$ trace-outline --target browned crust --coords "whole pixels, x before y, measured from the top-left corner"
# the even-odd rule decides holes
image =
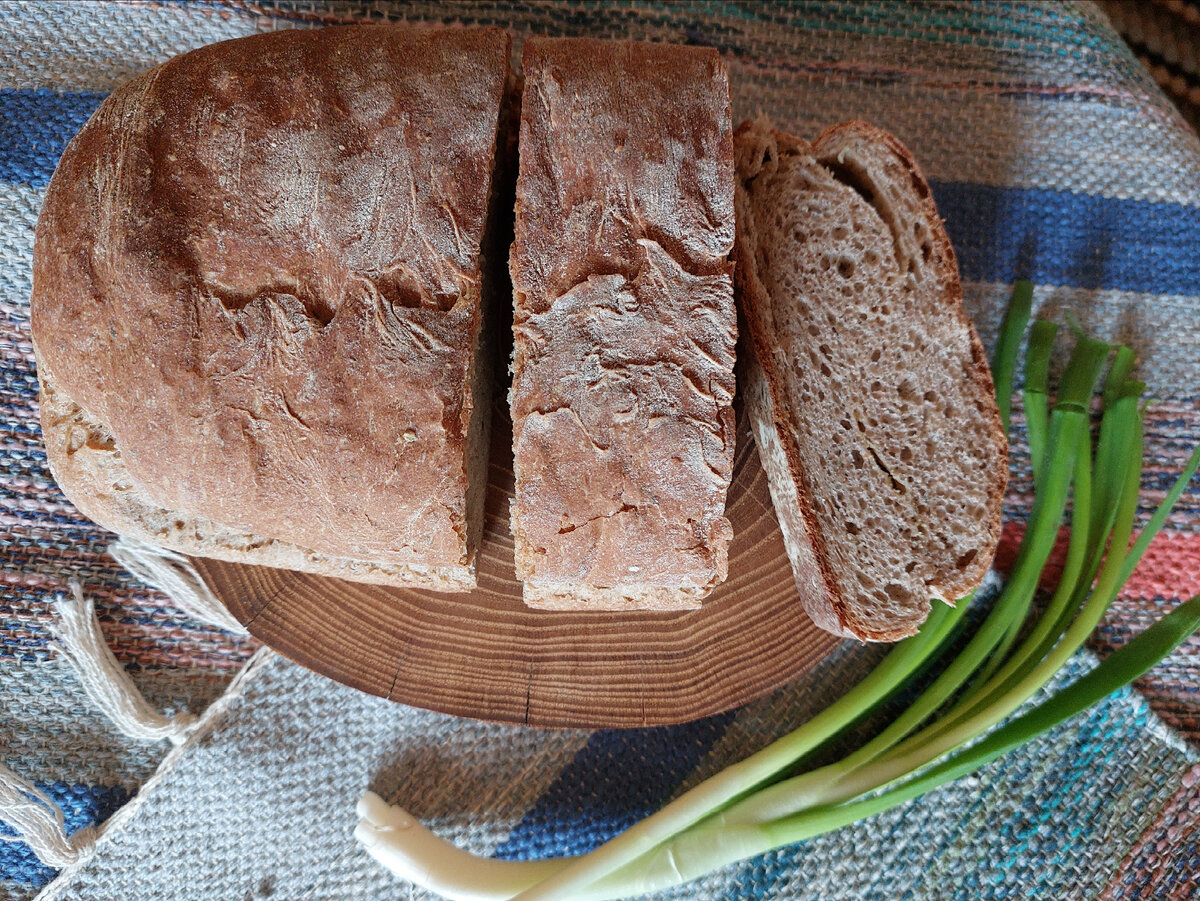
[[[730,526],[724,512],[736,434],[732,405],[736,324],[731,275],[733,160],[728,77],[717,53],[710,49],[635,42],[532,38],[524,47],[525,76],[515,237],[510,260],[514,291],[513,423],[516,490],[511,510],[518,576],[524,581],[526,604],[564,609],[690,609],[726,577]]]
[[[735,250],[735,288],[741,309],[741,333],[749,343],[754,359],[753,371],[764,380],[776,437],[785,454],[805,532],[802,538],[812,552],[825,592],[815,594],[804,592],[801,599],[814,623],[831,632],[864,640],[891,642],[912,635],[915,630],[907,626],[870,628],[853,616],[833,574],[823,533],[816,515],[812,491],[799,451],[793,437],[795,426],[783,386],[773,366],[770,348],[774,337],[765,333],[760,316],[747,313],[771,302],[756,272],[755,251],[757,240],[744,191],[742,172],[737,181],[739,217]],[[812,143],[772,128],[771,133],[780,153],[811,155],[820,160],[820,149],[848,133],[882,145],[898,157],[910,175],[934,244],[945,303],[968,331],[972,357],[972,382],[981,397],[994,398],[994,385],[982,343],[962,306],[962,292],[956,257],[925,178],[908,149],[894,136],[866,122],[852,121],[828,128]],[[997,409],[990,403],[992,438],[1001,450],[991,470],[988,498],[990,552],[978,554],[960,577],[937,587],[951,604],[979,585],[989,568],[1000,537],[1002,504],[1008,478],[1007,441]],[[735,146],[757,126],[748,119],[735,129]]]
[[[472,351],[480,330],[480,252],[511,39],[502,29],[428,29],[375,25],[258,35],[212,45],[176,58],[117,89],[69,146],[51,183],[37,229],[32,310],[35,352],[63,392],[112,433],[130,475],[156,507],[225,524],[236,532],[310,548],[317,554],[402,567],[473,567],[473,533],[467,494],[469,445],[488,409],[475,406],[470,389]]]
[[[429,567],[381,564],[375,561],[332,557],[285,541],[244,533],[205,518],[159,507],[133,482],[106,427],[90,421],[80,407],[55,388],[53,377],[44,367],[38,371],[43,437],[49,465],[56,483],[87,518],[113,532],[185,554],[254,565],[269,566],[360,582],[398,587],[416,587],[448,593],[468,591],[476,587],[474,568],[464,565]]]

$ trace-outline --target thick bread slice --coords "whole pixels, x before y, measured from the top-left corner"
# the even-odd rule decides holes
[[[963,311],[956,260],[926,183],[910,154],[893,136],[859,121],[829,129],[812,144],[749,121],[736,131],[738,237],[736,278],[747,343],[745,396],[801,597],[814,622],[831,632],[885,642],[915,633],[928,614],[931,597],[952,602],[977,586],[990,564],[1000,535],[1001,504],[1007,480],[1007,446],[982,345]]]
[[[32,306],[33,336],[43,394],[43,427],[51,467],[65,492],[84,512],[106,527],[190,554],[290,568],[363,581],[461,592],[475,586],[475,553],[482,527],[491,369],[483,341],[485,240],[504,97],[509,86],[509,37],[501,29],[421,29],[389,25],[278,32],[210,45],[174,59],[115,90],[70,145],[51,182],[37,229]]]
[[[526,43],[515,239],[510,259],[515,305],[512,410],[516,487],[511,513],[518,572],[529,606],[560,609],[694,609],[726,575],[730,525],[724,514],[735,440],[732,401],[736,322],[729,255],[733,241],[733,168],[729,84],[718,54],[712,49],[578,39],[531,39]]]

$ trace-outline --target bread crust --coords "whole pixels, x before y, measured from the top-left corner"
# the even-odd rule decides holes
[[[429,587],[472,588],[476,512],[467,503],[469,448],[478,446],[488,408],[471,397],[472,362],[481,324],[481,253],[511,41],[501,28],[431,29],[374,25],[272,33],[212,45],[175,58],[116,90],[71,143],[51,182],[37,229],[32,306],[34,346],[43,380],[110,435],[128,479],[146,496],[145,508],[220,527],[269,547],[301,547],[305,559],[359,561],[354,572],[432,574]],[[79,507],[97,509],[95,500],[77,492],[63,443],[50,439],[51,463]],[[164,533],[149,537],[190,553],[222,556],[222,548]],[[145,537],[146,528],[102,513],[108,526]],[[225,558],[268,563],[260,553],[231,552]],[[270,564],[302,569],[293,553]]]
[[[91,421],[84,411],[54,386],[52,375],[41,369],[39,376],[42,430],[51,472],[57,484],[87,518],[111,531],[192,556],[200,556],[232,562],[274,567],[360,582],[398,587],[416,587],[449,593],[470,590],[476,583],[473,569],[466,565],[428,567],[332,557],[287,541],[245,533],[198,515],[159,507],[130,476],[110,433],[102,424]]]
[[[828,128],[812,144],[759,123],[746,121],[735,130],[739,174],[737,194],[738,236],[735,252],[735,283],[741,309],[741,333],[751,352],[744,355],[745,390],[755,432],[803,603],[816,624],[833,633],[873,641],[895,641],[917,631],[912,623],[866,622],[842,593],[834,572],[813,497],[820,487],[811,485],[795,436],[800,431],[779,374],[774,369],[772,346],[776,338],[764,324],[761,312],[770,309],[770,297],[757,272],[758,237],[744,184],[758,173],[748,171],[751,159],[762,159],[765,140],[772,144],[766,155],[776,154],[769,167],[788,154],[807,155],[827,165],[835,161],[844,145],[857,141],[884,148],[899,161],[911,184],[907,187],[918,199],[931,241],[943,303],[968,335],[971,355],[967,376],[988,415],[985,439],[993,448],[987,472],[987,546],[964,567],[947,567],[940,580],[929,585],[931,595],[951,603],[977,587],[987,572],[1000,537],[1002,504],[1008,476],[1007,442],[994,401],[994,386],[982,344],[964,311],[956,258],[926,181],[910,152],[893,136],[869,124],[855,121]]]
[[[686,609],[695,607],[727,575],[727,546],[733,531],[723,513],[736,436],[732,405],[736,320],[728,255],[733,243],[733,162],[728,77],[716,51],[630,42],[531,38],[526,45],[515,242],[510,260],[515,303],[512,409],[516,484],[512,513],[517,569],[528,604],[559,609]]]

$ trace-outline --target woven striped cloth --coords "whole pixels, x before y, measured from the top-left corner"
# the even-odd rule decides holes
[[[77,577],[97,600],[107,640],[152,703],[161,709],[200,711],[226,689],[257,646],[190,621],[157,592],[130,579],[104,553],[111,536],[84,519],[55,488],[41,447],[28,311],[33,230],[46,183],[65,144],[115,85],[175,54],[210,42],[267,30],[383,19],[504,25],[519,44],[525,34],[588,34],[716,45],[729,64],[737,117],[763,112],[801,136],[848,118],[866,118],[900,135],[923,165],[959,257],[967,308],[989,348],[1014,279],[1032,278],[1037,308],[1050,317],[1074,310],[1089,332],[1131,343],[1156,401],[1147,414],[1146,517],[1200,438],[1200,141],[1093,4],[706,3],[227,3],[0,2],[0,560],[0,761],[54,797],[73,830],[123,811],[92,857],[58,878],[20,842],[0,842],[0,897],[85,899],[422,898],[371,862],[350,838],[357,795],[368,785],[476,853],[518,858],[585,851],[703,778],[798,724],[866,670],[879,651],[845,644],[815,673],[753,705],[683,726],[649,730],[546,732],[453,719],[361,696],[261,650],[190,742],[177,749],[125,740],[98,714],[48,644],[51,603]],[[835,898],[1193,898],[1200,889],[1200,641],[1193,640],[1138,683],[1030,746],[937,793],[828,836],[737,865],[670,897],[714,899]],[[1195,482],[1092,642],[1101,657],[1200,588],[1200,492]],[[1007,571],[1030,508],[1031,478],[1018,408],[1006,529],[996,569]],[[1092,658],[1080,655],[1065,677],[1084,671]]]

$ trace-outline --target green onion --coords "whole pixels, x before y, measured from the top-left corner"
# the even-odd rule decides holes
[[[1042,570],[1055,544],[1070,482],[1076,473],[1076,456],[1090,453],[1086,441],[1088,426],[1087,405],[1110,351],[1109,344],[1083,338],[1076,343],[1066,368],[1058,398],[1050,415],[1047,433],[1040,439],[1042,459],[1029,527],[1034,533],[1029,540],[1023,541],[1009,583],[1020,587],[1018,599],[1014,599],[1011,612],[1006,612],[1006,627],[977,681],[986,681],[995,667],[1006,658],[1019,633],[1032,602]],[[1043,502],[1055,504],[1049,511],[1038,509]],[[1032,565],[1025,557],[1026,550],[1035,557]]]
[[[992,364],[992,371],[997,402],[1005,432],[1010,430],[1011,399],[1013,384],[1013,373],[1021,339],[1027,326],[1031,314],[1033,294],[1033,283],[1027,280],[1019,280],[1014,285],[1012,298],[1003,318]]]
[[[805,769],[812,756],[847,738],[855,725],[909,688],[940,660],[965,622],[966,601],[953,608],[935,603],[919,633],[897,644],[867,677],[836,702],[785,737],[713,777],[591,853],[575,858],[514,862],[476,858],[439,839],[406,814],[369,793],[360,803],[357,835],[373,856],[402,876],[454,899],[611,899],[681,884],[726,864],[835,829],[903,803],[982,766],[1070,718],[1143,674],[1200,627],[1200,597],[1180,606],[1079,679],[1014,719],[1014,714],[1048,685],[1091,634],[1200,466],[1198,449],[1133,544],[1143,452],[1143,410],[1137,406],[1145,385],[1130,379],[1135,357],[1128,347],[1113,348],[1079,333],[1052,406],[1049,389],[1049,356],[1058,328],[1035,321],[1027,346],[1024,402],[1036,486],[1033,509],[1007,584],[970,640],[884,730],[832,764]],[[1031,285],[1018,282],[995,355],[994,378],[1006,424],[1017,348],[1029,316]],[[1071,527],[1062,577],[1044,610],[1024,629],[1044,566],[1056,542],[1069,499]],[[1094,454],[1091,437],[1091,397],[1101,393],[1101,419]],[[1099,380],[1110,353],[1113,359],[1102,385]]]
[[[1129,378],[1136,360],[1136,356],[1131,348],[1124,346],[1120,346],[1117,351],[1107,377],[1102,397],[1104,406],[1109,407],[1129,382]],[[1142,384],[1136,393],[1140,395],[1145,388]]]
[[[762,824],[692,830],[574,896],[578,901],[624,897],[632,891],[643,892],[668,888],[738,860],[823,834],[889,809],[972,772],[1051,729],[1138,678],[1200,628],[1200,595],[1179,606],[1085,675],[1033,709],[989,734],[985,739],[894,789],[843,804],[815,807],[786,818]]]
[[[1048,417],[1049,373],[1049,362],[1058,329],[1056,324],[1043,320],[1037,320],[1033,325],[1026,351],[1025,382],[1023,392],[1027,437],[1036,487],[1042,463]]]

